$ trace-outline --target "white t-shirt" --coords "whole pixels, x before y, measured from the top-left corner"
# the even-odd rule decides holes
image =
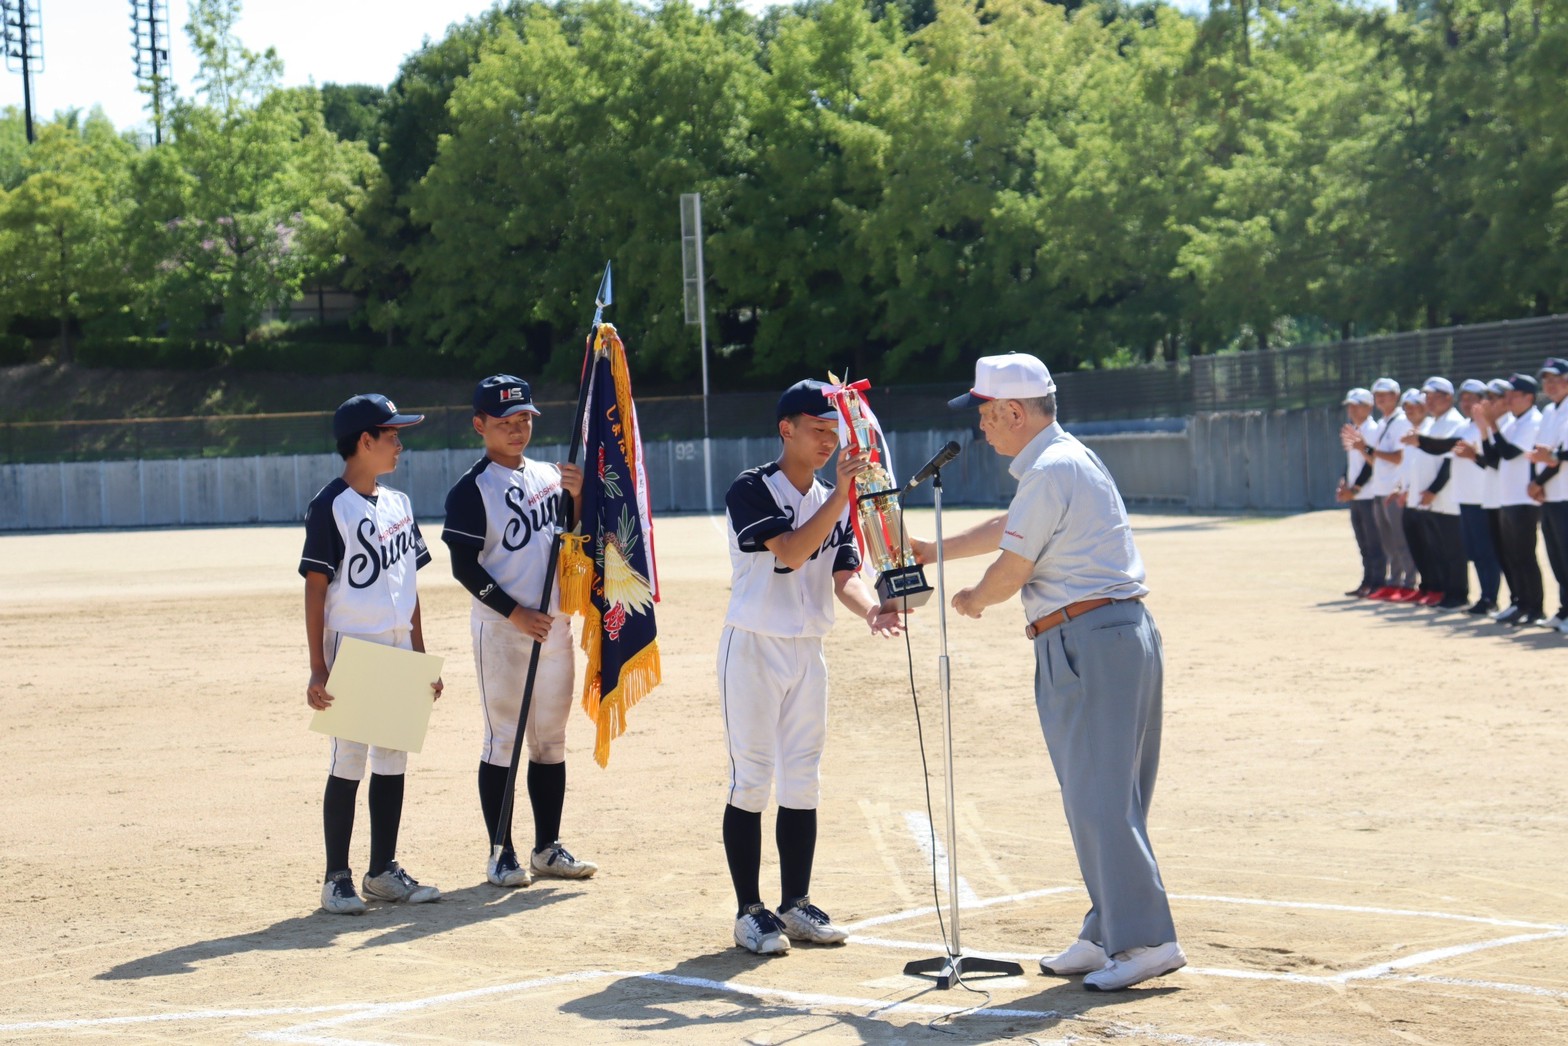
[[[1401,440],[1411,427],[1402,410],[1396,408],[1395,412],[1378,423],[1374,438],[1368,441],[1374,450],[1381,452],[1401,452],[1405,450]],[[1386,496],[1395,490],[1403,461],[1396,463],[1379,458],[1374,460],[1372,477],[1368,486],[1374,496]]]
[[[1542,409],[1542,420],[1537,432],[1535,441],[1538,446],[1547,446],[1556,452],[1568,444],[1568,405],[1568,399],[1562,403],[1550,403]],[[1544,485],[1547,502],[1559,502],[1568,501],[1568,475],[1560,472]],[[1563,465],[1568,469],[1568,462]],[[1543,467],[1537,466],[1538,471]]]
[[[1418,450],[1416,455],[1426,459],[1434,465],[1432,477],[1425,486],[1430,486],[1442,468],[1444,461],[1448,462],[1449,476],[1443,488],[1435,494],[1429,510],[1442,515],[1458,515],[1459,495],[1455,472],[1459,461],[1451,452],[1434,456]],[[1467,422],[1456,409],[1451,408],[1443,414],[1429,419],[1424,434],[1432,439],[1447,439],[1456,436]]]
[[[827,636],[834,624],[834,574],[839,571],[859,571],[861,560],[855,544],[848,506],[820,548],[797,570],[783,565],[767,548],[765,542],[794,530],[798,524],[810,519],[829,498],[834,487],[815,477],[805,494],[796,489],[777,461],[744,471],[734,480],[725,497],[732,580],[725,625],[763,635],[791,638]]]
[[[1367,456],[1357,449],[1347,450],[1347,463],[1346,480],[1347,484],[1354,484],[1368,462]],[[1376,438],[1378,425],[1370,416],[1359,427],[1360,432],[1370,446]],[[1354,495],[1354,500],[1370,500],[1376,496],[1371,489],[1371,481],[1369,476],[1368,482]]]
[[[1452,460],[1451,485],[1455,487],[1456,498],[1459,504],[1477,506],[1482,505],[1489,469],[1484,469],[1473,460],[1453,455]],[[1468,421],[1454,434],[1463,442],[1479,449],[1480,439],[1479,432],[1474,422]]]
[[[1533,449],[1541,419],[1541,411],[1533,406],[1526,412],[1516,416],[1504,436],[1508,443],[1523,450],[1520,455],[1499,461],[1499,506],[1532,505],[1536,503],[1528,496],[1531,465],[1527,455],[1529,450]]]
[[[432,560],[404,493],[384,486],[368,497],[355,491],[341,477],[326,485],[310,502],[306,515],[306,537],[298,570],[302,577],[311,572],[326,574],[329,581],[326,597],[324,628],[349,635],[372,635],[411,628],[412,616],[417,603],[416,572]]]
[[[516,471],[484,457],[468,470],[448,492],[442,540],[451,545],[461,544],[479,549],[478,562],[509,597],[523,607],[534,609],[540,605],[552,542],[559,529],[562,490],[559,469],[554,465],[525,458]],[[476,598],[472,598],[471,616],[483,620],[502,620],[501,616]],[[559,585],[552,587],[550,613],[559,612]]]
[[[1493,509],[1501,507],[1501,483],[1500,472],[1497,467],[1485,467],[1483,471],[1484,478],[1482,490],[1483,497],[1482,504],[1484,508]],[[1497,421],[1496,426],[1498,434],[1505,435],[1510,431],[1515,420],[1513,415],[1505,412]]]
[[[1414,447],[1405,446],[1395,489],[1407,494],[1406,510],[1426,511],[1426,507],[1420,504],[1420,495],[1435,478],[1440,466],[1440,461]],[[1420,435],[1427,435],[1434,421],[1429,415],[1413,428]]]

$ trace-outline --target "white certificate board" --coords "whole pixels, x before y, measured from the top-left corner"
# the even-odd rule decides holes
[[[326,709],[315,711],[309,729],[332,736],[394,750],[416,753],[422,749],[433,706],[432,684],[439,678],[444,659],[437,656],[346,637],[339,647],[325,688],[334,699]]]

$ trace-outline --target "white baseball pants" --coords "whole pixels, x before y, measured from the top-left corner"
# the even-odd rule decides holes
[[[367,761],[372,773],[380,775],[400,775],[406,773],[407,753],[335,737],[330,739],[329,775],[357,782],[364,779]],[[324,631],[324,651],[329,673],[344,638],[352,638],[402,649],[412,649],[410,630],[396,630],[375,634],[356,634],[340,633],[329,629]]]
[[[817,809],[820,795],[819,767],[826,740],[827,712],[827,674],[821,637],[773,637],[727,626],[722,633],[717,660],[718,681],[729,759],[728,803],[739,809],[760,814],[776,785],[778,805],[795,809]]]
[[[471,629],[485,731],[481,760],[494,765],[510,765],[533,642],[509,621],[471,618]],[[569,616],[556,616],[541,650],[525,736],[530,761],[544,764],[563,763],[566,757],[566,728],[573,698],[575,667]]]

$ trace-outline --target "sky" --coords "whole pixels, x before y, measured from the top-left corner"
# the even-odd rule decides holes
[[[441,39],[448,26],[491,8],[492,0],[247,0],[235,33],[246,47],[257,52],[273,46],[284,63],[284,84],[367,83],[385,86],[393,79],[404,57],[419,48],[426,38]],[[131,31],[131,0],[39,0],[43,34],[44,70],[34,78],[34,111],[42,120],[63,109],[101,106],[116,127],[150,126],[143,96],[136,90]],[[171,73],[182,95],[189,96],[197,64],[184,29],[189,16],[189,0],[166,0],[173,39]],[[23,104],[22,76],[0,72],[0,107]]]
[[[403,60],[427,39],[441,39],[449,26],[491,8],[493,0],[247,0],[235,33],[246,47],[257,52],[273,46],[284,63],[283,84],[364,83],[387,86]],[[144,96],[136,90],[131,35],[131,0],[31,0],[41,7],[44,68],[34,79],[34,110],[41,120],[72,107],[86,111],[99,104],[117,128],[150,127]],[[182,96],[190,96],[196,63],[184,30],[189,14],[189,0],[166,0],[172,39],[171,72]],[[22,76],[0,71],[0,108],[23,104]],[[743,0],[743,6],[756,10],[766,9],[769,0]],[[1178,7],[1206,6],[1206,0],[1177,0]]]

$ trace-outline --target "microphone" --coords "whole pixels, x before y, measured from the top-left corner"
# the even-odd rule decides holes
[[[905,494],[933,476],[945,465],[954,459],[961,451],[961,445],[955,441],[949,441],[908,481],[900,493]]]

